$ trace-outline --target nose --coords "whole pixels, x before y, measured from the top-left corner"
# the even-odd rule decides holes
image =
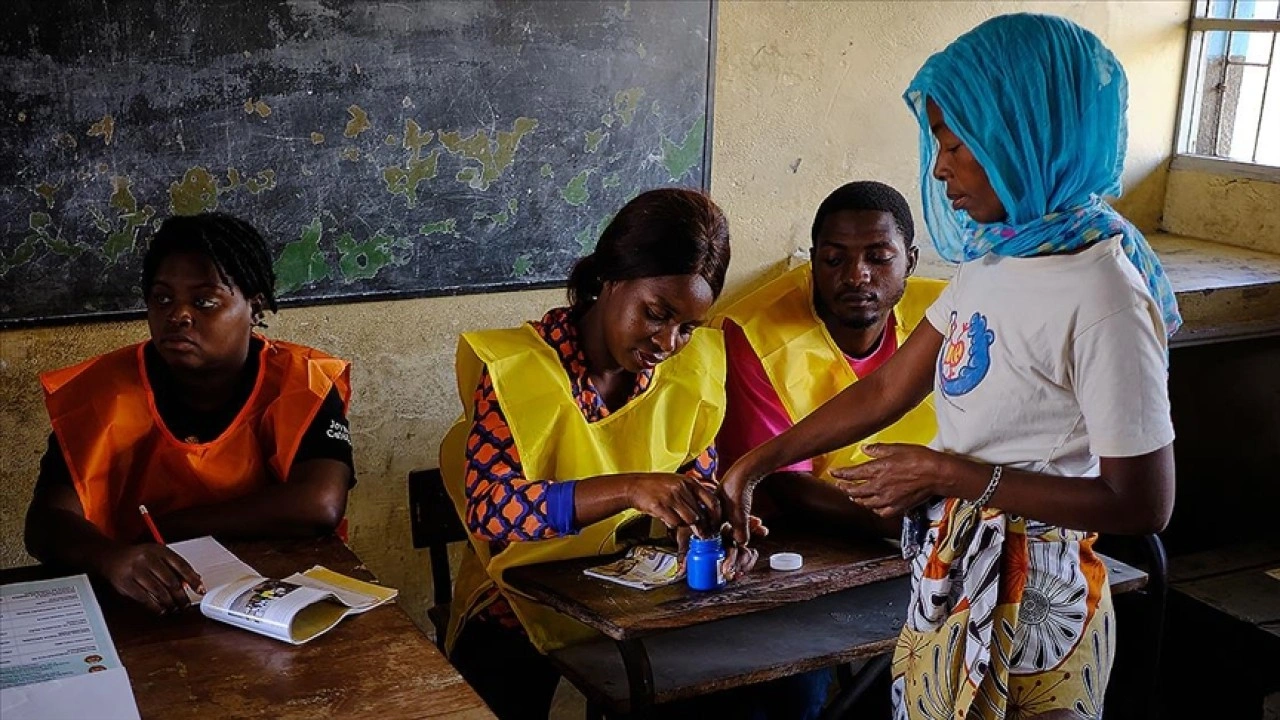
[[[859,257],[850,261],[846,266],[846,272],[843,280],[845,284],[852,286],[856,286],[869,283],[871,279],[871,268],[869,263]]]
[[[168,315],[167,321],[171,326],[180,327],[190,326],[192,320],[192,314],[190,309],[187,305],[179,303],[174,303]]]
[[[937,180],[945,182],[951,175],[951,170],[948,163],[944,162],[944,153],[939,151],[936,155],[932,170],[932,176]]]
[[[663,353],[668,354],[674,353],[677,345],[679,333],[679,326],[674,324],[669,324],[659,331],[653,338]]]

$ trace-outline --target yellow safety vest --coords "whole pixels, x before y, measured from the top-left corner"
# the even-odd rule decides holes
[[[717,330],[701,328],[681,351],[656,367],[648,390],[602,420],[590,424],[582,414],[559,356],[529,324],[518,328],[467,333],[460,338],[456,356],[456,372],[464,413],[442,440],[439,468],[459,516],[465,519],[465,444],[474,420],[474,393],[485,366],[512,434],[526,479],[551,482],[630,472],[674,472],[712,444],[723,418],[725,402],[723,337]],[[502,579],[505,569],[551,561],[610,554],[623,549],[615,536],[619,528],[642,515],[636,510],[628,510],[584,528],[577,535],[538,541],[516,541],[493,555],[488,541],[469,535],[474,552],[465,554],[455,585],[446,647],[451,651],[464,622],[485,607],[482,598],[497,583],[535,646],[543,653],[597,636],[594,630],[514,592]]]
[[[793,422],[805,417],[857,380],[847,360],[819,317],[813,303],[811,265],[806,263],[759,287],[725,310],[717,319],[717,327],[727,318],[739,326],[763,365],[764,371]],[[900,348],[945,286],[944,281],[911,277],[907,281],[905,293],[894,309],[897,343]],[[886,430],[866,438],[863,442],[927,444],[936,435],[936,421],[932,394]],[[830,480],[831,469],[859,464],[869,460],[857,444],[814,458],[814,475]]]

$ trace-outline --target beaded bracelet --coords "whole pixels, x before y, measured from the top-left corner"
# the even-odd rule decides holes
[[[998,486],[1002,475],[1003,469],[1003,465],[995,465],[991,478],[984,492],[974,501],[976,506],[980,508],[985,507],[995,493]]]

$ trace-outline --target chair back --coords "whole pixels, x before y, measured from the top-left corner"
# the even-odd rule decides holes
[[[466,541],[466,531],[444,487],[442,475],[438,469],[411,470],[408,477],[409,503],[413,548],[429,550],[433,585],[434,605],[428,611],[428,617],[435,628],[437,646],[442,647],[449,616],[452,593],[452,584],[447,547],[450,543]]]

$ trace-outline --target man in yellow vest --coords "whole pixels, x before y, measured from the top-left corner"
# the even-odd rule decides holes
[[[945,282],[911,277],[918,260],[911,209],[901,194],[883,183],[865,181],[846,184],[830,194],[819,206],[812,227],[810,261],[759,287],[721,314],[727,357],[727,413],[716,440],[722,469],[730,467],[746,452],[777,435],[890,358],[941,292]],[[896,537],[901,520],[885,521],[855,504],[831,482],[830,470],[867,461],[859,447],[850,447],[776,471],[759,485],[754,512],[769,520],[785,515],[864,534]],[[831,672],[818,670],[766,687],[762,702],[771,708],[770,717],[817,717],[825,698]],[[931,397],[868,442],[928,443],[937,431]]]
[[[716,442],[722,467],[730,467],[744,453],[785,430],[858,379],[883,364],[914,329],[946,283],[912,276],[919,258],[909,203],[895,189],[877,181],[852,182],[835,190],[819,206],[812,227],[810,261],[761,286],[722,312],[727,358],[727,412]],[[896,536],[898,523],[885,523],[856,505],[829,482],[831,469],[858,464],[868,459],[856,445],[778,471],[759,486],[778,511],[803,512],[814,519]],[[931,397],[881,433],[865,442],[928,443],[936,431]]]

